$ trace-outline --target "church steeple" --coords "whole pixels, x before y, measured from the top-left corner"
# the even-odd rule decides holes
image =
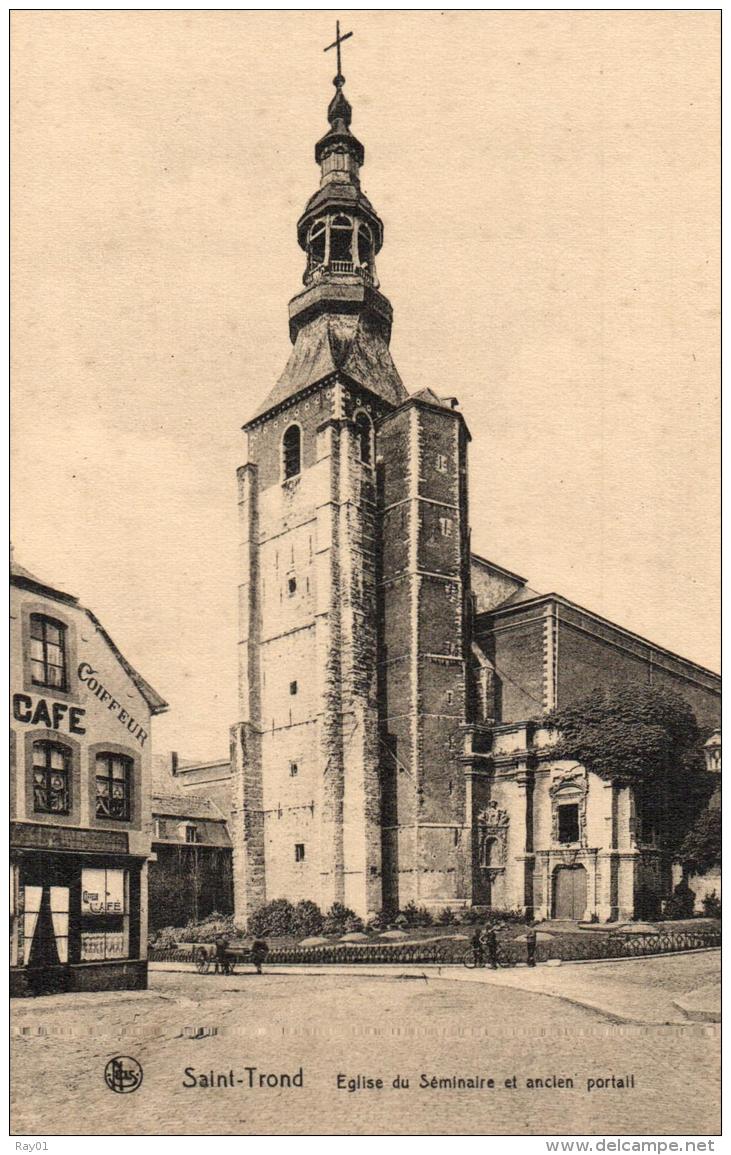
[[[309,200],[297,224],[297,241],[307,257],[303,277],[304,288],[289,303],[289,331],[294,348],[282,377],[251,420],[256,421],[338,370],[390,406],[398,406],[408,397],[388,351],[393,312],[389,300],[380,292],[375,259],[383,244],[383,223],[360,186],[360,171],[365,155],[364,147],[351,130],[352,109],[344,91],[340,46],[352,33],[341,36],[338,23],[336,41],[326,49],[337,48],[337,72],[333,82],[336,89],[327,109],[329,129],[315,146],[315,159],[321,170],[320,186]]]
[[[365,152],[363,145],[351,131],[352,108],[344,93],[345,78],[341,72],[340,43],[353,33],[340,37],[338,22],[338,34],[333,46],[338,48],[338,71],[333,81],[336,91],[327,110],[330,129],[315,145],[315,158],[321,169],[320,188],[309,201],[298,225],[298,241],[307,254],[307,264],[303,278],[305,285],[316,283],[324,276],[357,276],[370,286],[379,287],[375,270],[375,257],[383,242],[383,224],[360,187],[360,169],[364,162]]]

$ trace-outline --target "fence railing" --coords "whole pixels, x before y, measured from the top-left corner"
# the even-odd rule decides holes
[[[581,935],[557,936],[552,942],[538,941],[535,958],[541,963],[553,958],[565,961],[594,960],[647,956],[721,946],[721,930],[705,928],[697,930],[662,931],[658,934],[622,934],[606,933]],[[462,939],[445,940],[440,943],[389,944],[385,943],[343,944],[333,943],[325,946],[309,947],[296,946],[270,949],[266,964],[286,963],[321,964],[404,964],[445,965],[461,963],[470,949],[469,943]],[[153,962],[191,962],[197,949],[202,945],[212,951],[211,944],[198,944],[194,947],[151,948],[148,959]],[[513,966],[526,961],[526,942],[502,940],[500,944],[500,954],[503,961]],[[228,951],[239,963],[251,962],[250,949],[232,944]]]

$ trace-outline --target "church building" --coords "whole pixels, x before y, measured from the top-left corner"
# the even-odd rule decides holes
[[[245,426],[249,459],[238,471],[240,522],[240,715],[231,733],[231,831],[235,909],[241,923],[264,901],[312,899],[324,910],[337,901],[363,916],[412,903],[435,910],[473,905],[520,908],[532,917],[631,918],[640,888],[667,894],[670,870],[650,831],[641,831],[631,790],[551,758],[553,737],[540,718],[598,686],[634,681],[671,687],[686,697],[709,734],[719,723],[719,679],[715,674],[664,650],[555,594],[538,595],[517,575],[471,552],[468,507],[468,429],[456,400],[428,389],[407,393],[389,350],[393,310],[379,283],[376,260],[384,242],[384,224],[360,186],[364,148],[353,132],[339,61],[327,132],[314,147],[321,182],[296,225],[304,259],[304,288],[289,302],[290,357],[280,378]]]

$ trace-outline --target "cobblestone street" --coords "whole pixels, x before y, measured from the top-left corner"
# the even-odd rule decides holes
[[[13,1003],[13,1130],[15,1134],[126,1133],[347,1133],[351,1132],[564,1133],[715,1133],[718,1129],[719,1028],[713,1024],[618,1023],[603,1014],[560,998],[501,985],[409,976],[369,977],[353,972],[347,975],[238,974],[226,979],[189,973],[152,973],[149,992],[47,997]],[[625,986],[637,1017],[642,964],[648,988],[688,989],[717,973],[717,954],[598,967],[590,980],[597,991],[604,971],[618,1001]],[[111,1094],[104,1082],[104,1065],[117,1053],[134,1056],[144,1066],[144,1083],[135,1094]],[[492,1088],[419,1087],[423,1077],[495,1080]],[[294,1074],[303,1068],[303,1086],[256,1086],[260,1075]],[[352,1091],[337,1088],[337,1076],[383,1079],[384,1087]],[[233,1086],[184,1086],[212,1072],[229,1080],[233,1070]],[[28,1104],[29,1090],[43,1086],[43,1096]],[[544,1087],[529,1088],[529,1080],[544,1080]],[[397,1075],[410,1086],[393,1088]]]

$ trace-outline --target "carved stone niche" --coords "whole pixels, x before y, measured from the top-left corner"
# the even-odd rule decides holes
[[[492,880],[497,873],[505,868],[507,853],[507,837],[510,818],[508,812],[497,804],[497,800],[492,799],[477,815],[478,844],[478,859],[480,868],[486,871]]]
[[[549,788],[552,816],[552,840],[554,845],[565,846],[559,839],[559,807],[565,804],[573,804],[578,806],[578,820],[579,840],[573,846],[583,848],[587,846],[586,825],[586,808],[588,789],[587,777],[584,770],[568,771],[556,778]],[[566,862],[572,854],[574,860],[567,864],[572,865],[575,860],[576,851],[568,849],[563,851]]]

